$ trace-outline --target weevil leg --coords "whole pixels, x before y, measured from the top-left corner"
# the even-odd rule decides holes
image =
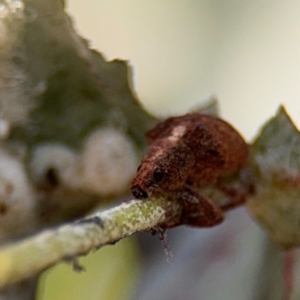
[[[247,198],[247,193],[244,189],[224,184],[217,184],[217,188],[227,196],[229,197],[228,201],[219,205],[222,211],[226,211],[237,207],[242,205],[246,202]]]
[[[222,210],[208,198],[203,195],[197,191],[196,191],[191,188],[186,186],[182,191],[178,192],[178,197],[182,202],[183,206],[183,210],[181,220],[181,224],[198,227],[211,227],[220,224],[224,220],[224,216]]]
[[[222,204],[220,204],[220,208],[224,211],[226,211],[237,207],[244,204],[249,196],[255,194],[255,183],[254,176],[252,173],[251,169],[247,168],[246,168],[239,173],[240,179],[240,184],[239,186],[235,186],[228,184],[220,182],[222,181],[217,182],[216,187],[222,192],[229,198],[227,202]]]

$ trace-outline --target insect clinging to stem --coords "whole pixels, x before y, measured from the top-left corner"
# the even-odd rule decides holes
[[[183,202],[183,211],[181,223],[193,226],[206,227],[217,225],[223,221],[223,211],[245,202],[245,191],[241,191],[235,187],[226,184],[221,180],[226,176],[241,172],[246,167],[249,156],[249,147],[240,134],[228,123],[216,117],[199,113],[192,113],[181,116],[169,118],[159,123],[146,134],[147,141],[149,148],[143,158],[131,187],[132,195],[138,199],[143,199],[155,194],[170,194],[175,195]],[[204,186],[214,186],[232,199],[229,203],[219,206],[195,189]]]

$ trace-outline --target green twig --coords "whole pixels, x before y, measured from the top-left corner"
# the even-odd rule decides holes
[[[53,230],[47,230],[37,235],[7,246],[0,248],[0,288],[5,286],[31,277],[38,274],[45,269],[64,259],[71,258],[88,253],[92,250],[119,240],[136,232],[147,230],[169,220],[175,220],[179,218],[181,211],[180,205],[175,201],[170,201],[160,198],[157,198],[144,201],[133,200],[106,211],[100,212],[80,220],[71,224],[65,225]]]

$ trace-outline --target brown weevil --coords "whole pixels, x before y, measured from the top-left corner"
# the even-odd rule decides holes
[[[246,166],[249,155],[249,147],[239,133],[228,123],[216,117],[197,113],[192,113],[181,116],[169,118],[161,122],[146,134],[147,141],[149,148],[143,158],[132,183],[131,190],[134,197],[141,199],[158,194],[173,194],[183,202],[183,211],[180,223],[200,227],[208,227],[216,225],[223,221],[223,211],[245,202],[245,194],[234,187],[222,183],[222,178],[228,175],[238,173]],[[219,206],[195,189],[203,186],[214,186],[230,198],[230,202],[223,206]]]

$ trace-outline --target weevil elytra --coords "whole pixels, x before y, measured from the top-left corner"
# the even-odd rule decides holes
[[[249,147],[239,133],[225,121],[215,117],[198,113],[192,113],[177,117],[172,117],[158,124],[146,134],[147,141],[149,148],[143,158],[132,184],[131,189],[132,195],[140,200],[149,196],[162,193],[175,195],[183,202],[183,211],[181,223],[199,227],[208,227],[216,225],[223,221],[223,211],[245,202],[245,194],[234,187],[222,183],[222,177],[240,172],[246,166],[249,155]],[[223,206],[219,206],[195,189],[202,186],[214,186],[230,198],[230,202]]]

